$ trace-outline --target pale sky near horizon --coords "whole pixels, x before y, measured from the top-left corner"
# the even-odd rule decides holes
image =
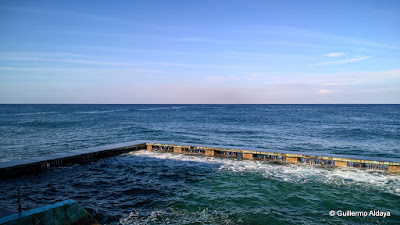
[[[89,1],[6,1],[0,1],[0,103],[128,103],[132,104],[161,103],[219,103],[223,104],[246,103],[252,104],[353,103],[400,103],[400,1],[347,1],[286,1]]]

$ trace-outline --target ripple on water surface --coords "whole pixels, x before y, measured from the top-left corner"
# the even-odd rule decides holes
[[[150,140],[182,142],[209,145],[246,146],[267,149],[292,150],[297,151],[400,158],[400,105],[0,105],[0,162],[43,155],[71,150],[137,140]]]

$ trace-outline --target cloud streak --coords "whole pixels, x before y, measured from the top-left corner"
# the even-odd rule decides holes
[[[364,56],[366,57],[362,57],[349,59],[334,61],[328,61],[315,64],[315,65],[319,66],[330,65],[342,64],[354,62],[362,61],[367,59],[371,57],[369,56]]]
[[[37,57],[33,56],[29,57],[19,56],[5,56],[0,53],[0,60],[21,61],[33,61],[44,62],[65,63],[72,64],[95,65],[103,66],[124,67],[136,67],[139,65],[146,65],[152,67],[156,66],[173,67],[199,68],[224,69],[247,70],[258,69],[253,67],[224,65],[204,64],[196,64],[173,62],[146,61],[139,61],[135,63],[117,62],[107,61],[91,60],[81,59],[73,58],[75,59],[67,58],[59,58]],[[14,69],[12,70],[17,70],[17,67],[9,67]]]
[[[135,66],[135,64],[127,63],[114,62],[102,61],[89,60],[73,59],[54,59],[50,58],[32,57],[1,57],[0,55],[0,59],[6,60],[21,61],[35,61],[54,62],[68,63],[85,64],[103,65],[118,66]]]
[[[320,39],[322,38],[326,40],[332,41],[336,41],[353,45],[364,46],[374,47],[378,48],[395,49],[399,49],[399,47],[395,45],[381,42],[377,42],[358,38],[339,35],[329,34],[317,31],[309,30],[295,27],[285,26],[281,27],[277,26],[279,27],[274,27],[267,29],[269,30],[273,30],[272,32],[278,33],[283,35],[300,36],[313,38]],[[270,32],[272,31],[267,31]]]
[[[229,39],[213,39],[205,37],[170,37],[162,38],[154,37],[160,39],[167,41],[188,42],[206,43],[219,44],[247,44],[268,45],[285,46],[300,47],[321,48],[326,47],[324,46],[306,43],[292,42],[270,41],[245,41]]]
[[[327,94],[335,92],[334,91],[327,89],[321,89],[317,92],[320,94]]]
[[[179,67],[198,68],[203,68],[222,69],[229,69],[244,70],[248,70],[257,69],[252,67],[247,67],[229,66],[222,65],[204,64],[193,64],[179,63],[161,62],[148,62],[149,64],[162,66],[175,67]]]
[[[22,13],[27,14],[25,13],[36,14],[42,14],[51,16],[55,16],[74,17],[78,17],[82,19],[95,21],[98,22],[121,22],[121,20],[114,17],[105,16],[103,15],[99,15],[88,13],[72,11],[62,10],[46,9],[34,8],[16,7],[4,6],[0,6],[0,10],[5,10],[5,11]]]
[[[340,57],[346,55],[346,53],[328,53],[323,56],[327,57]]]
[[[322,85],[327,86],[332,86],[337,85],[337,83],[329,82],[325,82],[327,83],[322,83]]]

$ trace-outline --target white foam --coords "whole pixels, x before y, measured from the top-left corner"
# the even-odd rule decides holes
[[[172,207],[169,211],[163,210],[156,210],[151,212],[139,211],[134,210],[120,219],[119,223],[123,225],[144,224],[191,224],[198,223],[199,220],[206,224],[214,224],[218,223],[229,224],[234,224],[238,222],[242,222],[241,218],[238,218],[237,221],[233,221],[228,218],[228,216],[220,212],[206,208],[200,211],[191,212],[186,210],[174,211]]]
[[[295,165],[275,164],[267,162],[257,161],[241,160],[213,157],[208,157],[192,155],[176,154],[143,150],[141,151],[135,151],[127,154],[137,156],[141,156],[184,161],[191,162],[195,162],[210,163],[219,165],[218,170],[221,171],[228,171],[234,173],[250,172],[259,174],[268,179],[276,179],[291,182],[301,183],[318,182],[325,183],[329,185],[350,185],[363,186],[367,188],[371,188],[393,194],[400,195],[400,176],[386,174],[385,172],[354,169],[353,168],[339,169],[323,168],[312,166],[299,164]]]

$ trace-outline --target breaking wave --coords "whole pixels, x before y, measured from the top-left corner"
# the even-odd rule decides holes
[[[324,168],[300,164],[295,165],[279,164],[271,162],[254,161],[222,158],[216,157],[208,157],[189,155],[167,153],[163,152],[145,151],[129,152],[128,154],[136,156],[154,157],[160,159],[178,160],[184,162],[186,166],[190,166],[192,162],[196,162],[214,164],[218,165],[218,172],[245,173],[253,173],[258,174],[267,179],[275,179],[287,182],[304,183],[320,182],[329,185],[341,186],[342,185],[350,185],[371,188],[384,192],[400,196],[400,177],[395,175],[390,175],[380,171],[363,170],[350,168]]]

